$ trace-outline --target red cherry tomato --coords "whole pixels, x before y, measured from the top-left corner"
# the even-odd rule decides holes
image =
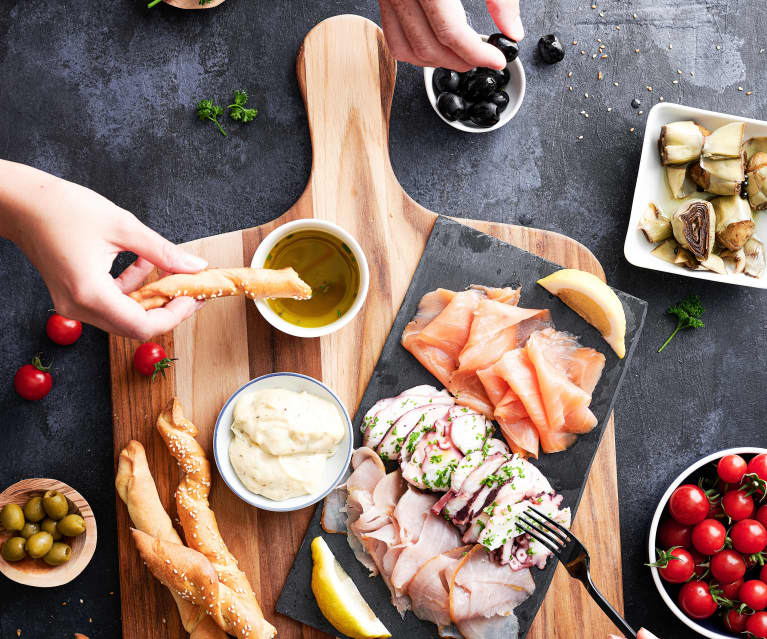
[[[767,503],[758,509],[755,518],[758,521],[767,529]]]
[[[49,372],[50,366],[44,366],[41,362],[39,356],[36,356],[31,364],[24,365],[18,369],[14,377],[14,386],[16,391],[22,398],[33,401],[39,400],[46,396],[50,391],[52,387],[52,378]]]
[[[743,613],[739,613],[737,609],[730,608],[724,612],[723,619],[724,626],[731,631],[739,634],[745,630],[747,621],[750,616]]]
[[[683,584],[679,592],[678,598],[679,604],[683,611],[689,616],[695,619],[704,619],[709,617],[714,614],[717,609],[717,605],[711,595],[709,586],[706,582],[698,581],[693,581]]]
[[[673,548],[668,551],[661,551],[657,562],[652,565],[657,567],[660,575],[663,579],[671,583],[682,583],[688,580],[693,576],[695,569],[695,562],[693,557],[688,550],[681,548]]]
[[[759,454],[750,460],[747,466],[747,473],[753,473],[763,480],[767,480],[767,454]]]
[[[695,563],[695,575],[701,579],[707,573],[708,569],[708,557],[699,552],[694,548],[689,549]]]
[[[667,549],[674,547],[690,548],[692,546],[691,535],[692,527],[685,525],[679,523],[672,518],[668,518],[662,522],[658,529],[658,543],[662,548]]]
[[[767,565],[764,565],[760,570],[759,579],[764,582],[767,583]]]
[[[734,549],[743,554],[749,555],[761,552],[767,545],[767,531],[763,525],[757,521],[752,519],[745,519],[736,523],[730,530],[730,536]]]
[[[748,617],[745,630],[757,639],[767,639],[767,613],[763,612],[757,612]]]
[[[713,555],[723,548],[726,540],[727,532],[723,524],[715,519],[706,519],[695,526],[692,531],[691,537],[694,548],[704,555]]]
[[[678,487],[673,493],[669,501],[669,511],[671,515],[678,523],[688,525],[695,525],[706,519],[710,506],[709,500],[706,494],[700,487],[690,484],[685,484]]]
[[[742,578],[730,583],[724,584],[719,586],[722,591],[722,595],[726,598],[735,601],[737,597],[740,586],[745,582]]]
[[[82,325],[80,321],[69,319],[55,313],[48,318],[46,325],[46,332],[49,338],[55,343],[61,345],[70,345],[77,341],[82,333]]]
[[[161,345],[152,342],[148,342],[139,346],[134,355],[134,366],[139,373],[145,376],[151,376],[153,381],[159,372],[165,378],[165,369],[171,366],[175,358],[168,358],[164,349]]]
[[[721,584],[729,584],[742,578],[746,571],[746,563],[740,554],[731,550],[722,550],[712,556],[710,560],[710,568],[712,576]]]
[[[763,610],[767,605],[767,584],[758,579],[752,579],[744,582],[740,587],[738,593],[738,600],[744,603],[756,611]]]
[[[719,477],[723,482],[731,484],[739,484],[747,470],[747,463],[740,455],[734,454],[724,456],[720,459],[717,465],[717,473]]]
[[[753,499],[745,490],[739,489],[727,491],[722,499],[722,507],[725,514],[734,521],[738,521],[752,517],[755,508]]]

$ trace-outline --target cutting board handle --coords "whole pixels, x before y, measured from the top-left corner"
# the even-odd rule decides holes
[[[387,186],[392,175],[388,149],[389,119],[396,75],[396,62],[389,52],[380,28],[370,20],[354,15],[340,15],[325,20],[313,28],[306,37],[298,54],[296,67],[299,85],[305,103],[313,150],[311,175],[305,196],[311,196],[315,217],[331,220],[341,218],[338,208],[361,205],[386,208]]]

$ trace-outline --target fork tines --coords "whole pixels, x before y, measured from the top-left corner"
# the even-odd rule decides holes
[[[570,540],[568,530],[538,510],[530,507],[526,511],[518,516],[518,523],[519,527],[554,553],[559,553]]]

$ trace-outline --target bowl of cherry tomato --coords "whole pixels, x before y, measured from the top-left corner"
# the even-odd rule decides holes
[[[767,639],[767,496],[767,448],[744,447],[724,450],[701,459],[678,476],[665,492],[654,514],[649,532],[648,553],[652,577],[660,595],[671,611],[685,624],[699,635],[713,639],[730,639],[748,633],[755,639]]]

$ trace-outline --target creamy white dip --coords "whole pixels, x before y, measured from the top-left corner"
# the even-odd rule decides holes
[[[262,389],[245,394],[235,404],[231,429],[233,434],[229,449],[229,456],[235,472],[248,490],[274,500],[282,500],[316,492],[322,485],[326,459],[334,454],[346,430],[340,413],[335,404],[306,392],[296,392],[284,389]]]

